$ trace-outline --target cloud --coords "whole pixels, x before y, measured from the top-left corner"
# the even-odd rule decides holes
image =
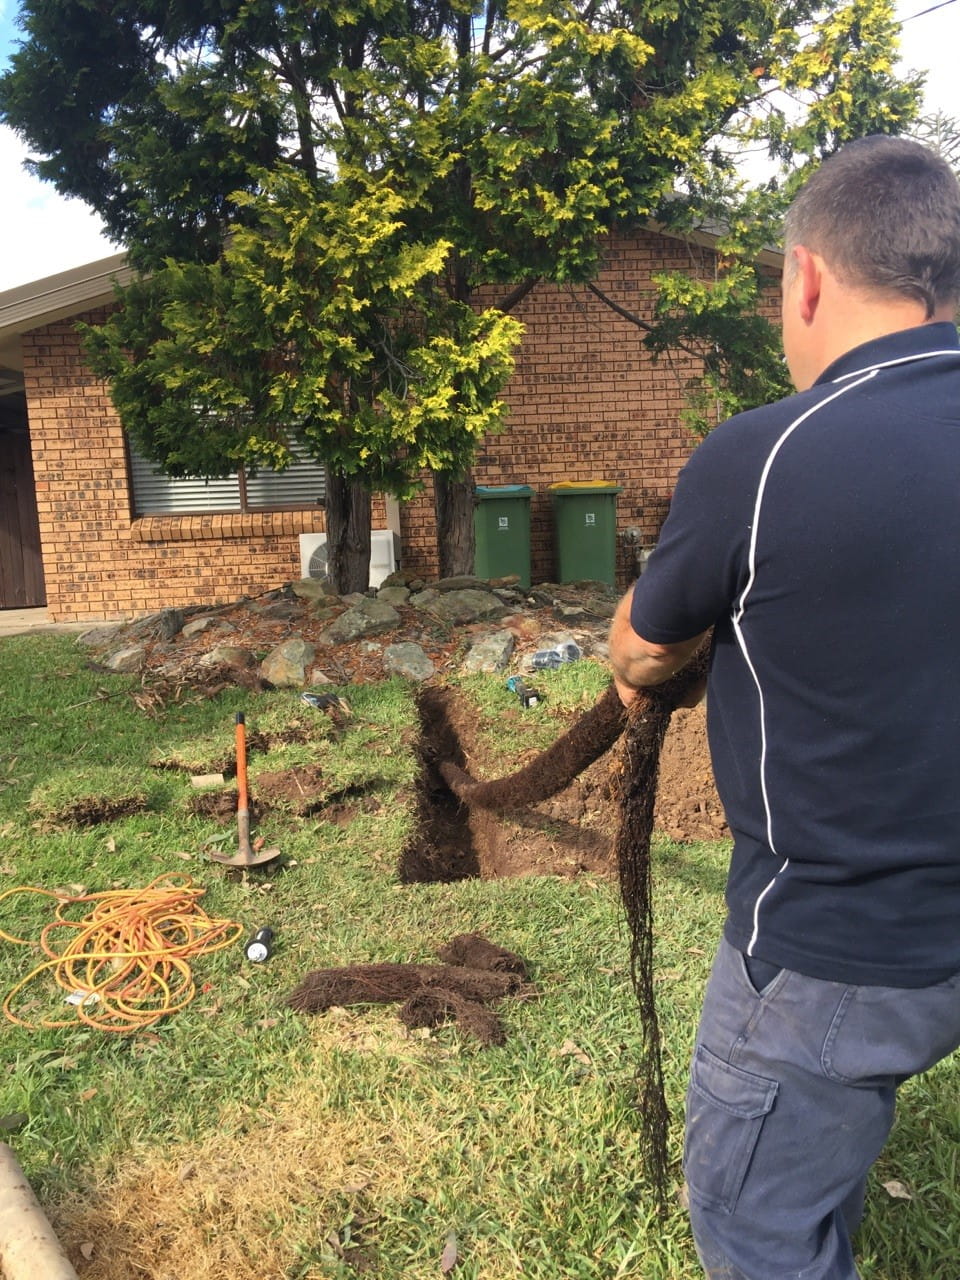
[[[80,202],[61,197],[50,184],[42,183],[23,169],[27,150],[12,129],[0,126],[0,181],[4,194],[4,253],[0,259],[0,291],[11,288],[115,254],[120,250],[106,238],[99,218]]]

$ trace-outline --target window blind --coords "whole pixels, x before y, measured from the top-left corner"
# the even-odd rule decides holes
[[[216,480],[187,477],[175,478],[166,475],[139,453],[133,444],[129,443],[130,472],[134,515],[138,516],[177,514],[204,514],[212,512],[232,512],[322,505],[325,498],[325,468],[295,449],[296,459],[287,470],[280,472],[262,469],[254,475],[244,475],[246,503],[242,501],[243,492],[239,475]]]

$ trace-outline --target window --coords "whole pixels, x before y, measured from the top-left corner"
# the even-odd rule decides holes
[[[287,470],[280,472],[262,469],[252,476],[241,471],[235,476],[218,480],[206,480],[198,478],[173,478],[161,472],[128,443],[134,515],[205,514],[213,512],[233,512],[322,506],[325,498],[325,470],[323,466],[301,454]]]

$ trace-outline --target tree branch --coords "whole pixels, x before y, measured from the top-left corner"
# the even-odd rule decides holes
[[[532,277],[522,282],[518,285],[499,302],[494,304],[494,308],[504,313],[508,313],[533,290],[539,281],[541,277]]]
[[[656,327],[620,305],[602,291],[593,282],[588,282],[587,287],[597,298],[622,318],[647,333],[655,333]],[[675,339],[672,345],[699,361],[704,359],[703,353]]]

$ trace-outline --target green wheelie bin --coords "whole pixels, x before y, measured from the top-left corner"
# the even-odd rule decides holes
[[[531,585],[530,518],[530,500],[534,491],[531,486],[523,484],[498,486],[477,486],[474,516],[475,544],[475,572],[478,577],[489,579],[516,575],[525,589]]]
[[[553,513],[558,581],[562,583],[587,580],[604,582],[616,586],[616,498],[623,488],[601,480],[582,482],[562,482],[549,486]]]

